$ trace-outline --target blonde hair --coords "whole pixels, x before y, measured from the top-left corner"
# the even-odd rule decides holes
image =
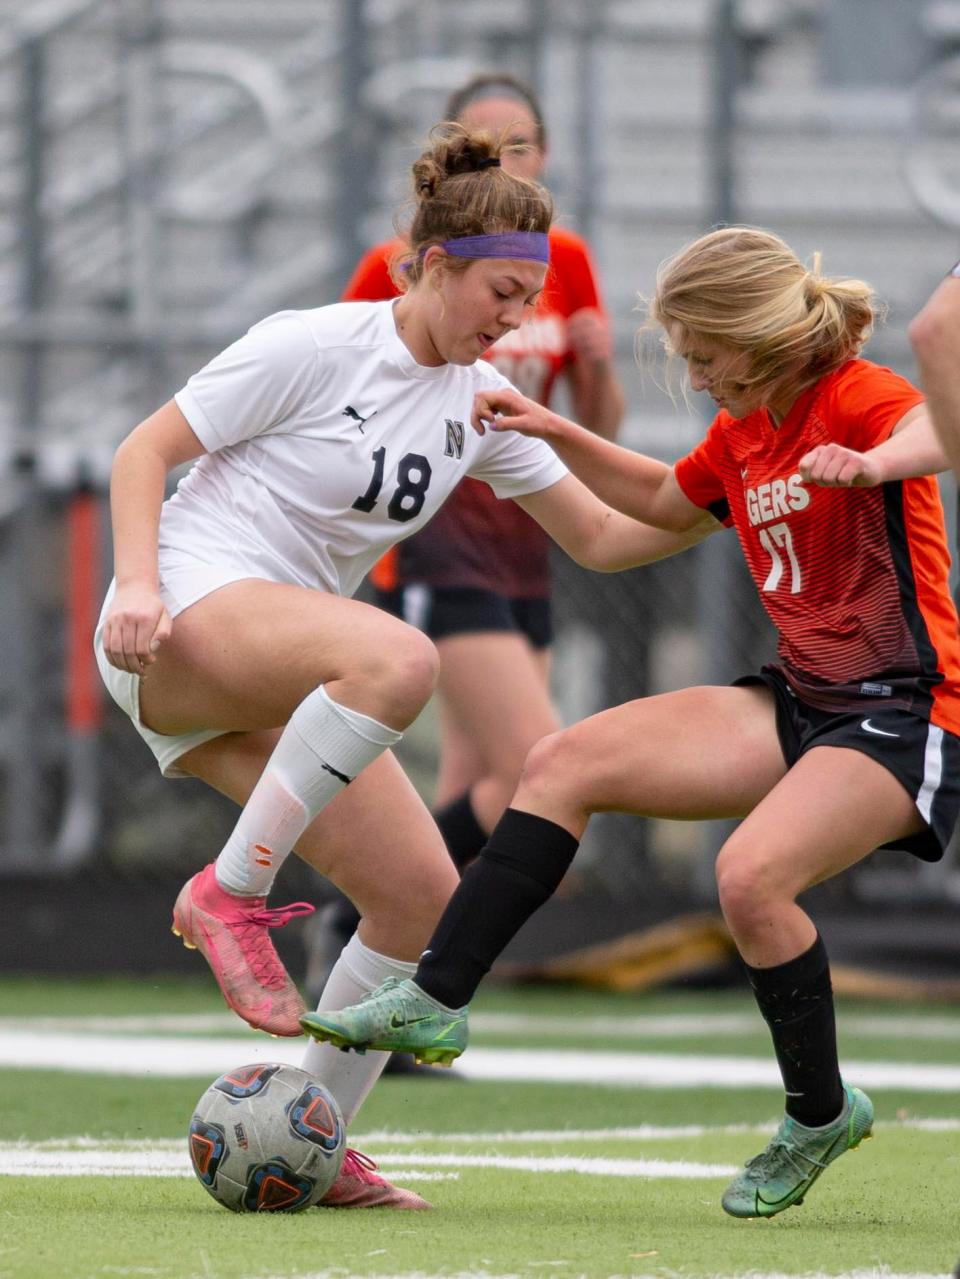
[[[860,353],[881,311],[872,288],[862,280],[823,276],[818,252],[809,270],[782,239],[764,230],[742,226],[717,229],[697,239],[660,266],[644,329],[661,326],[663,346],[671,356],[693,347],[697,337],[707,337],[748,355],[746,371],[737,380],[744,387],[798,390]]]
[[[455,122],[446,122],[430,131],[431,146],[413,164],[414,210],[404,237],[407,246],[391,263],[391,274],[398,287],[405,291],[417,283],[423,274],[423,255],[430,246],[453,238],[513,231],[548,231],[554,216],[553,198],[539,183],[507,173],[498,163],[505,151],[522,149],[507,143],[506,134],[498,138],[485,130],[470,130]],[[449,257],[447,264],[449,270],[465,270],[474,259]]]

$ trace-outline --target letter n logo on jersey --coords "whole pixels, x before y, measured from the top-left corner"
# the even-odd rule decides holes
[[[458,459],[462,459],[465,435],[465,428],[463,422],[449,419],[445,419],[446,434],[445,438],[444,455]]]

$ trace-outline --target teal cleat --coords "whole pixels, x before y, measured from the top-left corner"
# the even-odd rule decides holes
[[[352,1048],[362,1053],[368,1049],[412,1054],[418,1062],[448,1066],[466,1049],[468,1037],[467,1009],[449,1010],[429,997],[411,979],[400,981],[392,976],[357,1004],[342,1010],[320,1010],[301,1016],[300,1023],[306,1033],[316,1039],[346,1050]]]
[[[827,1166],[847,1150],[854,1149],[871,1135],[874,1113],[871,1101],[861,1090],[844,1084],[844,1108],[833,1123],[817,1128],[806,1127],[789,1116],[784,1117],[773,1139],[762,1153],[747,1162],[744,1170],[729,1185],[722,1198],[722,1207],[730,1215],[743,1218],[766,1217],[772,1216],[795,1204],[801,1204],[806,1193]]]

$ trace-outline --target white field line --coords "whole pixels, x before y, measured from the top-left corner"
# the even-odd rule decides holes
[[[707,1012],[700,1014],[678,1014],[577,1017],[575,1023],[563,1015],[512,1013],[470,1013],[470,1027],[479,1031],[527,1036],[569,1036],[573,1033],[643,1039],[730,1036],[740,1036],[753,1032],[766,1034],[766,1028],[758,1012]],[[960,1041],[960,1017],[840,1014],[844,1033],[867,1038],[897,1038]]]
[[[730,1087],[767,1087],[782,1090],[782,1082],[774,1058],[641,1053],[587,1053],[563,1050],[513,1050],[471,1049],[461,1068],[465,1076],[486,1081],[526,1080],[547,1083],[589,1082],[593,1084],[665,1088]],[[864,1087],[901,1089],[911,1091],[960,1092],[960,1067],[844,1060],[844,1074]]]
[[[656,1126],[652,1125],[618,1126],[591,1129],[513,1130],[433,1132],[420,1130],[414,1133],[391,1130],[351,1130],[351,1138],[366,1151],[372,1149],[377,1158],[384,1149],[391,1146],[439,1143],[494,1146],[505,1144],[570,1144],[699,1139],[703,1138],[769,1134],[778,1124],[780,1116],[772,1114],[765,1122],[746,1124]],[[25,1140],[0,1142],[0,1155],[8,1151],[30,1148],[39,1151],[140,1151],[145,1144],[142,1138],[98,1138],[76,1135],[29,1142]],[[877,1120],[873,1129],[884,1132],[909,1131],[949,1134],[960,1132],[960,1118],[907,1118],[893,1121]],[[179,1152],[185,1149],[185,1138],[153,1138],[146,1143],[152,1151]]]
[[[401,1133],[384,1129],[356,1134],[357,1141],[361,1146],[372,1145],[429,1143],[548,1144],[572,1142],[648,1141],[697,1139],[715,1136],[768,1135],[776,1128],[781,1116],[772,1114],[766,1122],[749,1124],[656,1126],[650,1125],[583,1130],[573,1129],[456,1133],[431,1132]],[[875,1131],[916,1131],[951,1134],[960,1132],[960,1118],[908,1118],[894,1121],[876,1120],[873,1126]]]
[[[647,1126],[581,1130],[535,1130],[524,1132],[423,1133],[367,1132],[353,1138],[388,1171],[402,1179],[429,1181],[458,1179],[462,1169],[479,1167],[524,1172],[545,1173],[577,1172],[584,1175],[651,1178],[697,1178],[728,1177],[736,1171],[735,1165],[698,1163],[693,1161],[564,1154],[515,1156],[491,1152],[491,1148],[502,1144],[607,1145],[614,1141],[679,1140],[720,1135],[769,1134],[776,1122],[773,1118],[766,1125],[684,1125],[671,1128]],[[0,1142],[0,1176],[108,1176],[135,1175],[155,1177],[190,1176],[186,1139],[98,1139],[80,1136],[32,1142]],[[951,1134],[960,1131],[960,1120],[913,1120],[877,1123],[880,1130],[916,1130]],[[425,1144],[483,1144],[488,1153],[482,1154],[390,1149]]]
[[[840,1276],[819,1272],[802,1275],[752,1270],[748,1271],[748,1279],[945,1279],[944,1273],[914,1272],[893,1272],[883,1266],[846,1272]],[[531,1270],[538,1266],[568,1264],[562,1261],[529,1264],[525,1272],[496,1273],[474,1268],[465,1272],[405,1272],[402,1279],[529,1279]],[[303,1275],[300,1279],[346,1279],[348,1272],[342,1267]],[[628,1275],[612,1274],[607,1279],[663,1279],[663,1271],[658,1275],[631,1270]],[[397,1279],[395,1272],[368,1275],[365,1279]],[[743,1279],[743,1275],[734,1276],[717,1273],[705,1279]]]
[[[739,1170],[736,1164],[709,1164],[678,1160],[653,1160],[575,1156],[553,1156],[547,1157],[484,1155],[419,1155],[388,1151],[377,1157],[384,1167],[395,1168],[425,1162],[432,1166],[463,1168],[492,1168],[539,1173],[577,1173],[596,1176],[636,1177],[654,1179],[729,1178]]]
[[[65,1070],[158,1077],[214,1077],[241,1064],[270,1061],[299,1065],[305,1050],[302,1039],[274,1039],[256,1034],[232,1038],[193,1038],[188,1041],[148,1036],[136,1038],[12,1030],[0,1035],[0,1067]],[[570,1083],[576,1082],[637,1087],[782,1087],[775,1060],[770,1058],[669,1054],[473,1048],[456,1064],[465,1077],[477,1080]],[[911,1091],[960,1092],[960,1066],[844,1061],[845,1076],[863,1086]]]
[[[176,1150],[158,1148],[153,1142],[145,1142],[139,1150],[122,1150],[89,1148],[85,1150],[40,1148],[34,1145],[0,1146],[0,1175],[41,1177],[60,1176],[141,1176],[154,1178],[191,1177],[193,1172],[184,1142],[178,1142]],[[427,1181],[458,1180],[459,1172],[439,1172],[428,1167],[412,1168],[403,1170],[402,1177],[407,1180]],[[410,1163],[428,1165],[434,1161],[428,1156],[424,1155]]]
[[[945,1279],[944,1273],[914,1272],[894,1272],[883,1266],[843,1272],[840,1276],[819,1272],[800,1275],[750,1269],[747,1279]],[[466,1272],[405,1272],[402,1279],[529,1279],[530,1273],[536,1265],[566,1265],[564,1261],[539,1263],[529,1263],[525,1272],[495,1273],[480,1269],[472,1269]],[[303,1275],[300,1279],[346,1279],[347,1273],[342,1267]],[[664,1270],[658,1275],[631,1270],[628,1275],[612,1274],[607,1279],[663,1279]],[[395,1272],[368,1275],[365,1279],[397,1279]],[[737,1276],[715,1273],[705,1279],[743,1279],[742,1273]]]
[[[659,1179],[726,1178],[736,1173],[736,1165],[674,1161],[563,1156],[439,1155],[421,1152],[385,1152],[377,1158],[383,1171],[400,1179],[439,1180],[438,1167],[458,1173],[464,1168],[486,1168],[539,1174],[574,1173],[584,1175]],[[0,1147],[0,1175],[25,1176],[113,1176],[188,1177],[193,1175],[184,1142],[178,1151],[156,1149],[150,1143],[139,1150],[42,1150],[32,1146]]]
[[[766,1030],[757,1012],[711,1012],[707,1010],[701,1013],[576,1017],[575,1033],[634,1039],[737,1036]],[[232,1013],[195,1014],[10,1018],[0,1016],[0,1036],[16,1030],[51,1031],[99,1034],[157,1034],[208,1035],[236,1032],[239,1023]],[[960,1017],[854,1013],[841,1016],[843,1032],[865,1038],[960,1041]],[[481,1032],[516,1035],[528,1038],[571,1035],[571,1018],[554,1014],[477,1012],[470,1015],[471,1029]]]

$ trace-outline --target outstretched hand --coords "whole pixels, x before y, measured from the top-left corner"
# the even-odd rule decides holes
[[[831,443],[815,447],[800,460],[799,469],[804,481],[827,487],[873,487],[883,482],[880,465],[870,454],[858,452],[838,444]]]
[[[511,388],[495,388],[476,393],[471,414],[471,424],[478,434],[483,435],[487,429],[498,431],[515,430],[525,435],[546,438],[551,434],[551,420],[556,418],[547,409]]]
[[[171,632],[172,622],[163,601],[156,592],[142,587],[128,586],[117,590],[110,607],[104,627],[102,640],[105,653],[109,663],[118,669],[142,676],[146,670],[156,659],[159,649]]]

